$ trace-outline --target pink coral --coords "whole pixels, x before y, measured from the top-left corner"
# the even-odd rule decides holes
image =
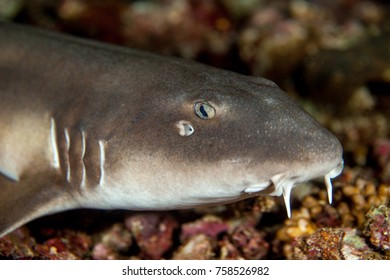
[[[159,259],[171,248],[173,241],[173,232],[176,227],[177,229],[177,222],[172,217],[165,213],[157,214],[147,213],[145,214],[138,214],[128,217],[125,221],[125,225],[131,232],[134,237],[137,244],[141,250],[142,257],[155,259]]]
[[[390,208],[383,205],[372,209],[367,215],[368,219],[367,219],[365,228],[364,233],[369,239],[372,245],[376,247],[377,249],[385,251],[390,251]]]

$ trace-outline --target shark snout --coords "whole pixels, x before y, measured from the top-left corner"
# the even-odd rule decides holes
[[[308,145],[308,149],[310,149],[311,158],[309,162],[314,165],[318,165],[323,167],[324,171],[331,170],[337,167],[342,165],[343,160],[342,156],[343,152],[342,146],[338,139],[330,132],[321,126],[314,135],[312,142]]]
[[[316,178],[323,177],[327,190],[329,203],[332,203],[332,186],[331,179],[332,179],[340,175],[343,169],[343,151],[342,146],[338,139],[329,131],[321,126],[312,128],[313,130],[311,133],[312,137],[307,140],[306,147],[303,151],[306,156],[301,157],[305,160],[300,163],[300,170],[296,173],[299,174],[296,182],[302,182]],[[283,194],[286,202],[289,198],[290,187],[286,192],[284,188]]]
[[[329,202],[332,203],[332,185],[331,180],[341,174],[343,168],[342,147],[338,139],[329,131],[323,127],[310,116],[302,112],[298,113],[294,112],[292,114],[276,120],[270,127],[275,134],[270,139],[280,139],[277,141],[268,141],[269,153],[273,159],[272,166],[267,168],[272,172],[268,172],[271,176],[268,181],[254,184],[243,191],[246,193],[252,193],[259,192],[266,189],[270,185],[274,185],[274,191],[269,195],[283,195],[286,206],[288,216],[291,217],[290,202],[290,194],[293,187],[303,182],[322,177],[327,189]]]

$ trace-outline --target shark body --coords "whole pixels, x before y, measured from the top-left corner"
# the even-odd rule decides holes
[[[83,208],[147,210],[163,210],[185,208],[231,202],[262,194],[284,196],[289,215],[289,195],[292,187],[298,183],[323,176],[331,195],[331,179],[339,174],[342,168],[342,149],[338,140],[303,110],[271,81],[262,78],[245,76],[180,59],[170,58],[8,23],[0,23],[0,236],[38,217],[70,209]]]

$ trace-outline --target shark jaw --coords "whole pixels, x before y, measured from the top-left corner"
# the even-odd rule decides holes
[[[268,195],[278,196],[283,195],[288,218],[291,218],[291,209],[290,200],[291,192],[292,188],[298,184],[311,179],[318,177],[324,177],[324,181],[327,191],[328,196],[328,200],[331,205],[332,201],[332,196],[333,188],[331,180],[332,179],[340,175],[343,169],[343,160],[341,160],[339,164],[335,167],[323,175],[317,174],[320,176],[289,176],[284,173],[279,174],[275,175],[267,182],[263,182],[249,187],[244,190],[244,193],[251,194],[258,193],[263,191],[272,185],[274,186],[275,190]]]

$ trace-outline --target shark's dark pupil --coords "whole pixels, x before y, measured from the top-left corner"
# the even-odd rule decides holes
[[[208,115],[206,111],[205,110],[204,106],[202,106],[204,105],[200,106],[200,111],[205,118],[208,118]]]

